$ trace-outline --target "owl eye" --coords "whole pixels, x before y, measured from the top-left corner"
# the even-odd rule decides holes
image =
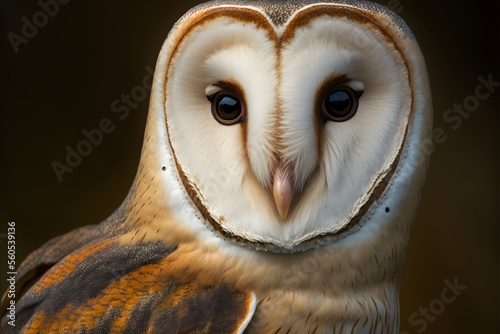
[[[341,122],[349,120],[356,114],[358,107],[358,102],[363,92],[354,91],[352,88],[345,86],[338,86],[329,92],[323,100],[321,106],[322,117],[327,121],[329,120],[337,122]]]
[[[230,125],[235,124],[243,120],[245,108],[241,98],[236,94],[232,92],[228,91],[220,91],[207,97],[212,104],[211,108],[213,117],[220,123],[224,125]]]

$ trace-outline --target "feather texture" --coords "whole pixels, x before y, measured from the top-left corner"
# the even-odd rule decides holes
[[[111,217],[99,225],[81,228],[49,242],[29,257],[20,268],[17,328],[8,327],[6,313],[2,317],[1,328],[9,332],[160,333],[397,333],[399,329],[399,288],[408,240],[429,158],[418,149],[421,142],[430,136],[432,111],[426,68],[416,40],[403,20],[383,7],[364,1],[279,1],[215,0],[196,7],[179,20],[170,33],[160,53],[156,68],[144,143],[137,175],[127,198]],[[358,91],[354,117],[342,123],[320,118],[323,99],[341,86]],[[216,93],[236,95],[244,114],[234,125],[224,125],[213,118],[219,107],[209,97]],[[283,198],[272,197],[274,188]]]

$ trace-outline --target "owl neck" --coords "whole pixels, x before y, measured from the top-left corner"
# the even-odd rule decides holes
[[[328,296],[304,292],[290,292],[278,290],[261,297],[262,301],[253,320],[250,325],[249,333],[286,333],[290,328],[292,332],[313,333],[391,333],[395,334],[399,332],[399,304],[397,287],[390,284],[384,284],[355,293],[347,293],[337,296]]]

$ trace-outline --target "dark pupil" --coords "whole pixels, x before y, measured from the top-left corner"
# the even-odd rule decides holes
[[[352,107],[352,103],[351,98],[349,94],[343,91],[337,91],[328,96],[325,102],[325,108],[327,112],[331,115],[335,117],[339,117],[346,116],[350,112]]]
[[[217,112],[220,117],[225,120],[232,120],[236,118],[240,115],[241,111],[241,107],[240,102],[236,99],[230,96],[223,96],[219,101],[217,107]]]

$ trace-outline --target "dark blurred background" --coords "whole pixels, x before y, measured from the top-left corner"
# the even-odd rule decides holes
[[[162,43],[176,19],[199,1],[117,1],[68,1],[57,9],[49,8],[54,17],[41,15],[42,6],[36,1],[1,0],[0,22],[1,46],[1,124],[0,193],[1,289],[6,287],[5,236],[8,221],[16,221],[17,262],[49,239],[82,225],[98,223],[112,213],[126,195],[137,169],[148,106],[147,99],[137,104],[123,121],[111,109],[111,103],[141,85],[148,73],[146,66],[153,68]],[[406,333],[499,333],[499,86],[464,119],[446,122],[443,118],[447,110],[457,104],[472,101],[481,77],[499,82],[499,3],[495,1],[460,1],[451,5],[421,0],[377,1],[392,8],[404,18],[417,37],[426,58],[433,91],[434,127],[443,129],[447,140],[436,145],[409,251],[401,297],[402,303],[401,326]],[[74,148],[85,138],[81,131],[97,128],[102,118],[109,118],[116,126],[71,173],[65,173],[60,183],[51,165],[55,161],[65,163],[67,145]],[[441,294],[448,284],[461,284],[460,294],[452,303],[442,303]],[[37,31],[29,28],[22,31],[26,21],[38,23]]]

